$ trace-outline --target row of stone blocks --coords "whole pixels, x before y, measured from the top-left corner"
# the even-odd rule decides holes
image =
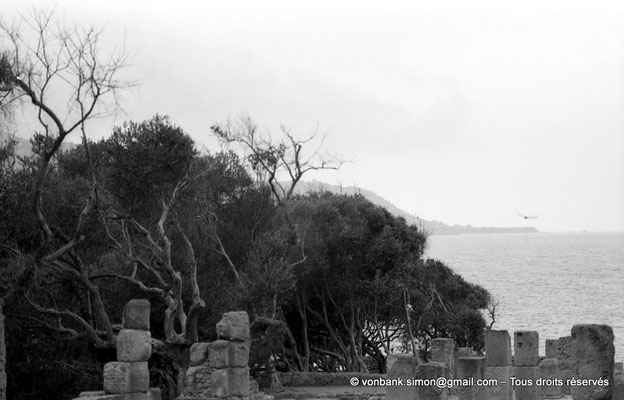
[[[563,382],[573,377],[580,379],[608,380],[609,385],[573,385],[571,392],[574,400],[611,400],[612,395],[614,360],[613,331],[608,325],[575,325],[572,329],[572,336],[555,341],[547,341],[546,358],[540,361],[539,352],[539,335],[533,331],[519,331],[514,334],[514,356],[512,360],[510,336],[507,331],[485,331],[485,349],[486,357],[476,356],[471,349],[459,349],[455,358],[453,339],[434,339],[432,343],[431,362],[419,365],[414,357],[407,355],[388,355],[388,378],[432,380],[440,378],[455,379],[455,386],[443,388],[431,384],[415,387],[393,385],[388,387],[386,400],[410,399],[427,400],[447,399],[451,393],[459,400],[530,400],[562,398]],[[477,380],[486,378],[498,384],[476,385]],[[565,368],[571,368],[568,373],[561,373],[560,364]]]
[[[194,343],[190,350],[190,366],[186,372],[185,389],[185,398],[225,398],[231,400],[247,400],[250,394],[249,387],[249,370],[248,366],[250,346],[249,319],[246,312],[230,312],[225,314],[216,327],[218,340],[211,342]]]
[[[105,364],[103,374],[103,391],[82,392],[78,399],[85,400],[161,400],[160,389],[148,387],[150,383],[148,361],[152,353],[152,347],[150,329],[150,302],[143,299],[136,299],[128,302],[124,309],[122,322],[123,326],[118,335],[116,345],[117,361]]]
[[[511,367],[512,363],[509,334],[505,331],[485,331],[485,348],[487,360],[486,378],[495,378],[499,381],[510,381],[511,375],[515,378],[514,382],[515,400],[536,400],[542,398],[557,398],[571,394],[574,400],[588,400],[611,399],[614,380],[614,336],[611,327],[605,325],[583,324],[572,327],[572,336],[546,341],[546,358],[539,360],[539,334],[534,331],[520,331],[514,333],[514,348],[513,371]],[[583,379],[606,382],[609,384],[568,384],[570,379]],[[495,367],[508,367],[508,371],[496,371]],[[494,399],[501,398],[488,396]]]

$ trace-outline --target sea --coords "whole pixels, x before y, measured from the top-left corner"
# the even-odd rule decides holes
[[[607,324],[612,327],[615,335],[615,361],[624,361],[624,233],[584,233],[473,234],[457,235],[431,235],[425,256],[443,261],[466,280],[486,288],[498,303],[496,310],[496,321],[492,329],[509,331],[513,342],[513,331],[529,330],[538,331],[540,342],[540,355],[544,355],[545,339],[557,339],[563,336],[570,336],[572,325],[584,323]]]

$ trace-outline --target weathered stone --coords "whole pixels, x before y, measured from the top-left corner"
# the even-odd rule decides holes
[[[546,339],[545,344],[545,358],[558,358],[558,340],[556,339]]]
[[[233,396],[238,397],[244,397],[249,396],[249,369],[247,366],[242,368],[228,368],[213,370],[211,377],[211,396],[219,398],[229,397]]]
[[[445,363],[448,365],[450,373],[451,379],[454,373],[455,347],[455,341],[451,338],[436,338],[431,341],[431,362],[438,362]]]
[[[409,356],[413,357],[413,356],[405,354],[399,354],[391,353],[386,356],[386,371],[390,371],[393,365],[397,360],[400,356]]]
[[[209,364],[211,368],[220,369],[225,368],[229,365],[229,360],[228,347],[229,341],[225,340],[217,340],[209,343],[209,347],[208,356]]]
[[[133,392],[137,392],[148,391],[150,382],[148,363],[146,362],[137,362],[135,363],[131,363],[130,376],[131,374],[131,388]]]
[[[563,384],[561,388],[562,394],[563,395],[571,395],[571,387],[568,383],[573,377],[573,371],[571,370],[561,370],[560,368],[560,375],[563,382]]]
[[[222,369],[216,369],[212,371],[211,376],[211,385],[210,392],[211,396],[219,398],[224,398],[230,396],[229,390],[228,375],[228,371],[226,367]]]
[[[614,378],[618,376],[624,376],[624,363],[622,362],[615,362],[614,365]]]
[[[486,362],[486,366],[506,366],[512,364],[511,349],[511,343],[508,331],[504,330],[485,330],[484,333],[485,348]]]
[[[614,336],[612,328],[608,325],[586,324],[573,325],[572,332],[572,337],[575,343],[574,348],[574,358],[575,360],[573,372],[574,377],[578,379],[598,380],[602,379],[608,381],[607,385],[589,384],[591,385],[572,385],[571,388],[572,395],[574,400],[583,400],[587,399],[598,400],[612,400],[612,394],[613,373],[614,355]]]
[[[486,358],[484,357],[462,357],[457,360],[457,368],[456,379],[468,380],[473,378],[475,384],[469,385],[464,385],[457,387],[457,395],[460,400],[486,400],[486,395],[485,386],[476,384],[477,380],[485,378]]]
[[[476,356],[474,351],[473,348],[469,347],[459,347],[457,351],[457,358],[468,357]]]
[[[146,331],[150,329],[150,304],[148,300],[144,299],[133,299],[128,302],[124,308],[123,313],[122,321],[124,329],[146,330]]]
[[[245,341],[250,339],[249,332],[249,320],[247,312],[243,311],[239,311],[237,312],[232,312],[224,313],[222,319],[217,323],[216,328],[218,337],[222,339],[238,341]]]
[[[485,375],[486,379],[495,379],[498,385],[490,385],[485,388],[486,394],[486,398],[489,400],[512,400],[513,396],[513,389],[509,378],[511,377],[513,367],[509,365],[510,366],[486,366]]]
[[[613,400],[624,400],[624,381],[620,380],[617,380],[614,385],[613,390]]]
[[[113,393],[129,393],[132,391],[131,386],[131,376],[130,371],[131,367],[131,363],[123,362],[110,362],[105,364],[103,371],[103,385],[105,393],[109,394]]]
[[[229,392],[229,396],[241,397],[245,397],[249,396],[249,367],[234,367],[232,368],[228,368],[228,376]]]
[[[106,394],[105,391],[84,391],[86,392],[81,392],[79,395],[79,397],[90,397],[101,396]]]
[[[249,363],[249,359],[250,345],[249,341],[231,341],[228,345],[228,365],[231,367],[247,367]]]
[[[416,379],[431,380],[435,380],[442,377],[450,380],[450,368],[448,362],[429,362],[417,366],[415,377]],[[417,387],[418,400],[446,400],[448,397],[448,388],[442,388],[435,385],[422,385]]]
[[[516,366],[514,369],[514,376],[516,379],[514,387],[515,396],[515,400],[540,400],[540,395],[539,387],[536,382],[539,378],[539,366]]]
[[[161,400],[162,397],[161,390],[160,388],[150,388],[149,391],[152,400]]]
[[[148,391],[131,393],[123,395],[123,400],[160,400],[161,398],[160,389],[151,389]]]
[[[559,366],[557,358],[546,358],[541,361],[539,366],[540,370],[540,381],[538,381],[542,398],[552,399],[561,398],[562,393],[561,391]]]
[[[202,364],[206,362],[208,358],[210,342],[199,342],[193,344],[190,349],[190,366],[196,366]]]
[[[192,366],[187,369],[185,375],[185,395],[207,397],[211,396],[210,395],[211,380],[212,368],[205,364],[196,366]]]
[[[147,362],[136,362],[132,363],[126,362],[110,362],[104,365],[103,384],[105,393],[110,394],[115,394],[147,391],[149,388],[149,371]]]
[[[516,367],[535,366],[539,366],[539,334],[535,331],[516,331],[514,334],[514,364]]]
[[[210,343],[210,348],[208,352],[209,365],[213,368],[240,367],[247,367],[249,360],[249,347],[250,345],[248,341],[238,341],[240,342],[222,340],[218,340]]]
[[[119,333],[117,339],[117,360],[127,362],[137,362],[146,361],[150,358],[152,350],[151,339],[151,335],[149,331],[138,330],[122,329]]]
[[[416,372],[418,365],[418,359],[410,354],[389,354],[387,360],[388,367],[387,372],[387,379],[413,379],[416,374]],[[418,400],[418,395],[415,388],[405,386],[394,385],[386,387],[386,400]]]
[[[560,370],[572,370],[574,367],[574,341],[572,336],[566,336],[558,338],[557,347],[557,356],[559,364]]]

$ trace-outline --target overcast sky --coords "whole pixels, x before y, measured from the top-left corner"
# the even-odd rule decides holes
[[[316,130],[327,135],[326,148],[350,161],[340,171],[309,176],[328,183],[370,189],[409,212],[426,219],[477,226],[534,226],[543,231],[591,230],[624,230],[624,7],[614,2],[510,2],[507,8],[498,1],[408,2],[250,2],[222,1],[106,1],[58,1],[57,14],[105,27],[106,45],[125,46],[134,61],[129,74],[141,80],[140,86],[124,95],[125,119],[140,121],[164,113],[196,139],[214,149],[209,126],[248,113],[260,126],[277,133],[282,123],[303,138]],[[29,9],[18,0],[5,0],[4,17]],[[92,137],[108,135],[112,122],[94,124]],[[515,212],[539,215],[539,219],[524,221]]]

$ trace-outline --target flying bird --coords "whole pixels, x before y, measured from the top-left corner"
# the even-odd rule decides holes
[[[539,217],[536,215],[525,215],[518,212],[516,212],[517,215],[525,219],[526,220],[531,219],[535,219]]]

